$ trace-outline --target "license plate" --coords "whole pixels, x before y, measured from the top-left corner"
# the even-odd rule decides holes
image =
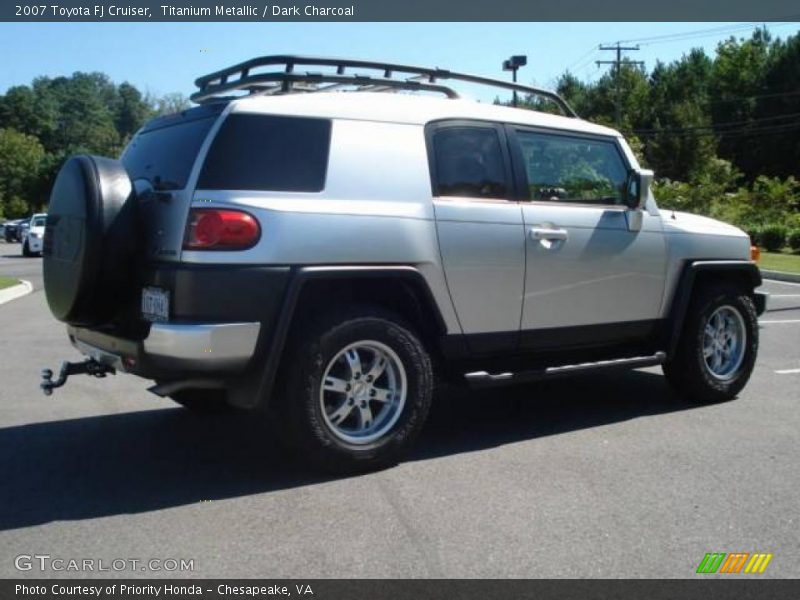
[[[144,318],[149,321],[167,321],[169,317],[169,292],[159,288],[151,287],[147,287],[142,289],[141,311]]]

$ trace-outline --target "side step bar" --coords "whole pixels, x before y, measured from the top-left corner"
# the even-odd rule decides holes
[[[582,373],[597,370],[632,369],[659,365],[666,361],[666,352],[658,352],[651,356],[644,356],[567,365],[554,366],[542,369],[514,373],[510,372],[496,373],[489,373],[485,371],[468,372],[463,376],[472,387],[488,387],[498,385],[527,382]]]

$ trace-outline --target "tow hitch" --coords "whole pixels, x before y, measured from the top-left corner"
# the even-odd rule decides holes
[[[53,390],[64,385],[70,375],[86,374],[95,377],[102,378],[109,374],[115,374],[115,369],[99,362],[93,359],[87,359],[86,361],[78,363],[71,363],[66,361],[62,363],[58,378],[54,382],[52,379],[53,375],[53,371],[49,369],[42,370],[42,381],[40,386],[45,395],[51,395]]]

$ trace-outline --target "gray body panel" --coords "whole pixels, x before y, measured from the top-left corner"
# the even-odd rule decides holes
[[[659,211],[651,194],[643,210],[549,202],[479,201],[473,198],[433,198],[424,125],[444,119],[470,119],[535,126],[616,139],[630,167],[639,168],[635,157],[617,132],[581,120],[468,102],[374,94],[314,94],[312,99],[303,96],[250,98],[231,102],[212,127],[195,161],[186,189],[175,192],[170,202],[145,207],[149,259],[201,264],[308,265],[407,265],[418,269],[430,289],[449,334],[508,332],[659,319],[668,313],[682,267],[688,259],[748,259],[749,241],[737,228],[685,214],[675,220]],[[255,114],[330,118],[333,124],[325,188],[319,193],[196,190],[202,164],[224,119],[234,111]],[[189,207],[242,207],[258,219],[263,233],[258,243],[248,250],[233,252],[180,250]],[[549,245],[531,235],[532,228],[564,229],[567,239]]]
[[[522,326],[523,330],[657,319],[659,315],[663,294],[666,253],[660,218],[645,214],[638,229],[632,230],[629,223],[632,211],[622,207],[573,206],[557,203],[525,203],[522,209],[526,226],[527,262]],[[566,231],[567,240],[553,242],[535,239],[532,234],[538,228],[549,228]]]

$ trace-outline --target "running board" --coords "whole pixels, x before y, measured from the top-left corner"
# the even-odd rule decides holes
[[[666,359],[666,352],[658,352],[651,356],[644,356],[567,365],[555,366],[537,370],[526,371],[515,373],[510,372],[492,373],[481,371],[467,373],[463,376],[472,387],[485,387],[515,383],[520,383],[576,374],[597,370],[628,369],[642,368],[662,364]]]

